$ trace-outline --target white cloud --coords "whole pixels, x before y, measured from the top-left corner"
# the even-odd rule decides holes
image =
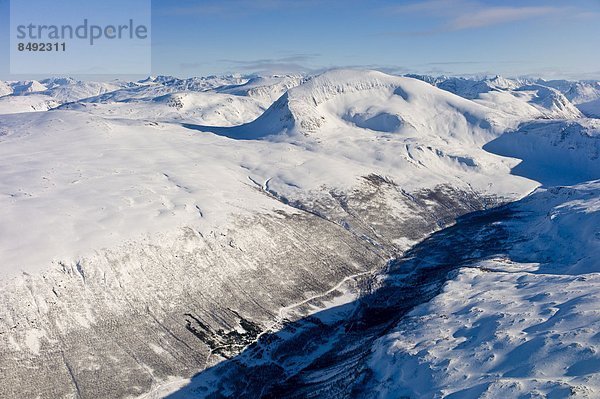
[[[421,2],[406,4],[391,8],[390,11],[400,14],[423,15],[441,19],[441,25],[435,29],[423,32],[412,32],[412,34],[428,34],[486,27],[558,14],[567,12],[572,16],[580,15],[582,11],[572,7],[540,6],[493,6],[472,0],[430,0]]]
[[[452,30],[458,30],[483,27],[502,24],[522,20],[543,16],[551,14],[556,14],[564,9],[556,7],[490,7],[465,13],[452,19],[447,26]]]

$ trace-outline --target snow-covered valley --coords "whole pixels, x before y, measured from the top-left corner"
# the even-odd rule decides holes
[[[81,82],[69,79],[0,83],[0,374],[0,397],[78,398],[331,397],[431,398],[598,397],[600,393],[599,297],[600,293],[600,126],[595,107],[600,97],[599,83],[495,78],[477,79],[388,75],[377,71],[335,70],[318,75],[234,76],[195,78],[152,77],[138,82]]]

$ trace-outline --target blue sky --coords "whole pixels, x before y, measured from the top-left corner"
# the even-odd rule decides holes
[[[510,76],[532,75],[550,78],[600,78],[600,0],[540,1],[431,0],[427,1],[292,0],[231,0],[211,1],[189,0],[152,0],[152,74],[168,74],[183,77],[199,75],[230,73],[315,71],[335,67],[352,67],[371,68],[400,73],[410,72],[430,74],[500,74]],[[9,1],[0,0],[0,50],[6,56],[0,57],[0,79],[24,78],[8,74]]]

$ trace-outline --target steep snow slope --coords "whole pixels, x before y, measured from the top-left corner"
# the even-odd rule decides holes
[[[535,121],[522,124],[516,131],[509,132],[487,144],[484,148],[497,154],[521,159],[523,161],[512,170],[514,174],[528,177],[548,186],[574,184],[598,178],[600,155],[600,121],[593,119],[574,121]]]
[[[377,397],[385,398],[394,395],[413,397],[502,398],[523,396],[590,398],[600,395],[600,362],[598,334],[600,319],[597,305],[600,300],[600,206],[600,182],[595,182],[578,186],[538,191],[514,207],[520,215],[507,223],[510,239],[514,242],[506,252],[501,252],[493,259],[472,262],[458,272],[434,300],[417,308],[391,333],[377,343],[370,361],[375,376],[371,386]]]
[[[592,118],[596,118],[600,119],[600,98],[598,98],[598,99],[587,102],[581,103],[577,105],[578,109],[585,115],[588,117]]]
[[[539,264],[536,272],[544,274],[575,275],[594,273],[600,273],[600,180],[595,180],[578,185],[562,187],[562,186],[538,190],[515,205],[516,211],[530,216],[529,220],[517,220],[514,226],[510,226],[515,236],[524,238],[508,251],[510,258],[520,263],[530,263],[534,261]],[[600,166],[596,166],[596,177],[600,176]]]

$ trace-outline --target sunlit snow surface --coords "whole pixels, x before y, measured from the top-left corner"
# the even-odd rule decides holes
[[[592,398],[600,395],[600,265],[600,181],[572,187],[537,191],[516,206],[516,211],[525,217],[509,223],[507,227],[514,243],[501,257],[472,262],[468,268],[461,268],[445,286],[442,293],[429,303],[419,306],[391,333],[376,344],[369,364],[376,373],[374,385],[378,397],[392,397],[399,394],[410,397],[495,398],[511,398],[515,397]]]
[[[106,254],[142,254],[154,244],[180,251],[182,230],[203,236],[236,229],[241,218],[272,217],[323,208],[326,214],[311,213],[355,235],[358,228],[327,207],[326,197],[347,212],[344,195],[369,198],[362,185],[369,176],[412,201],[412,194],[444,186],[480,197],[510,201],[519,218],[505,222],[513,243],[494,257],[476,258],[454,271],[438,296],[416,308],[389,333],[377,340],[367,361],[374,374],[368,384],[374,396],[431,398],[594,397],[600,396],[600,263],[600,134],[599,83],[531,80],[398,77],[372,71],[339,70],[317,76],[219,77],[180,79],[162,76],[137,82],[96,83],[62,79],[0,83],[0,285],[16,290],[27,287],[40,319],[49,315],[52,302],[27,285],[29,281],[85,259],[101,259]],[[13,332],[0,331],[0,349],[25,353],[33,359],[58,342],[47,337],[68,332],[72,325],[33,328],[19,327]],[[175,374],[134,389],[158,397],[183,386],[184,375]],[[420,240],[384,228],[396,251],[408,250]],[[236,274],[236,262],[227,256],[231,242],[223,244],[224,270],[213,271],[220,277]],[[339,306],[357,295],[326,299],[312,311]],[[411,209],[395,202],[384,209],[400,220]],[[294,304],[275,298],[281,307],[267,310],[283,319]],[[309,289],[297,293],[300,305],[322,294]],[[19,297],[3,311],[16,317],[32,310],[18,310]],[[77,329],[88,328],[96,321],[92,316],[78,320]],[[262,229],[256,238],[271,244],[270,232]],[[93,315],[92,299],[80,310]],[[84,273],[80,271],[84,288],[66,287],[86,294]],[[60,305],[72,306],[54,291]],[[160,281],[165,270],[149,273]],[[78,377],[65,360],[70,378]],[[164,350],[151,345],[154,356]],[[257,244],[248,238],[247,251]],[[149,284],[148,292],[163,293]],[[13,329],[11,319],[0,324]],[[337,249],[326,247],[333,258]]]
[[[160,85],[158,98],[132,101],[70,104],[49,112],[6,115],[0,119],[0,213],[4,222],[0,234],[1,274],[40,270],[56,261],[71,261],[100,249],[114,247],[128,240],[143,239],[155,232],[168,233],[188,224],[206,232],[226,224],[228,214],[271,211],[268,199],[256,191],[257,186],[290,199],[303,199],[324,188],[347,190],[364,176],[375,173],[388,177],[410,191],[443,183],[513,199],[531,190],[537,183],[509,174],[518,161],[493,155],[480,147],[501,134],[502,130],[517,126],[515,118],[409,78],[394,77],[376,72],[334,71],[291,90],[253,123],[261,108],[251,98],[208,92],[164,95]],[[11,96],[2,98],[29,100],[30,96]],[[230,139],[239,131],[246,140]],[[371,121],[370,129],[355,120]],[[229,128],[232,123],[250,123]],[[220,126],[214,135],[210,126]],[[389,125],[389,118],[401,122]]]

